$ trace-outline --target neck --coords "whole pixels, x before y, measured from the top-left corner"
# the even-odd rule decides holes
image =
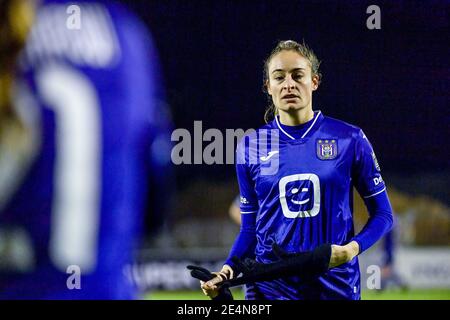
[[[289,126],[295,126],[303,124],[309,121],[314,118],[314,113],[311,107],[309,108],[305,108],[298,110],[289,111],[279,110],[279,114],[280,118],[279,119],[281,123],[281,124]]]

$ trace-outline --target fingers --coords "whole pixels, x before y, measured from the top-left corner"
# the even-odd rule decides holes
[[[201,289],[204,294],[205,295],[210,297],[214,297],[214,290],[210,289],[205,287],[205,283],[204,281],[200,281],[201,285]]]
[[[224,281],[228,279],[228,275],[225,273],[221,271],[222,272],[211,272],[216,275],[216,277],[208,281],[205,285],[212,288],[217,288],[217,285]]]
[[[218,285],[229,278],[228,274],[222,271],[218,272],[211,272],[217,276],[203,284],[202,285],[202,289],[209,290],[218,290]]]
[[[208,281],[200,281],[201,287],[202,290],[204,294],[212,298],[213,298],[219,294],[220,283],[226,280],[231,279],[233,278],[234,274],[233,270],[230,266],[226,265],[225,264],[220,272],[210,272],[216,276],[212,279]]]
[[[207,282],[200,281],[201,285],[202,292],[207,296],[214,298],[219,294],[219,288],[215,285],[208,285],[209,281]]]
[[[228,279],[233,279],[234,277],[234,272],[231,268],[229,271],[229,275]]]
[[[225,264],[222,269],[221,272],[225,273],[228,277],[227,279],[230,280],[228,279],[233,279],[234,277],[234,272],[233,270],[229,265]]]
[[[211,272],[214,274],[221,278],[223,279],[221,280],[225,280],[229,278],[228,277],[229,272],[227,271],[222,270],[219,272]]]
[[[340,265],[346,262],[346,254],[343,246],[337,245],[331,245],[331,255],[329,263],[329,268],[332,268]]]

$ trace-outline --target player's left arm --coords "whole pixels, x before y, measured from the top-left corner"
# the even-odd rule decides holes
[[[334,246],[332,256],[329,267],[350,261],[357,255],[363,252],[369,248],[391,229],[393,222],[392,208],[387,193],[385,184],[381,176],[379,165],[372,147],[364,133],[360,130],[355,138],[355,152],[352,170],[352,179],[357,190],[363,199],[369,213],[369,219],[359,234],[353,237],[349,243],[343,246]]]

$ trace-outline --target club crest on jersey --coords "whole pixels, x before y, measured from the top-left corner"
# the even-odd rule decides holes
[[[318,139],[316,142],[316,153],[318,158],[322,160],[331,160],[336,158],[338,154],[337,140],[335,139]]]

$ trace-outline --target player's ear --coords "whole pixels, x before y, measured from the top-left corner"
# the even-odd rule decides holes
[[[266,90],[269,95],[272,95],[272,91],[270,87],[270,83],[269,80],[266,80],[264,85]]]
[[[320,79],[319,75],[313,75],[312,78],[312,91],[316,91],[318,88],[319,87]]]

